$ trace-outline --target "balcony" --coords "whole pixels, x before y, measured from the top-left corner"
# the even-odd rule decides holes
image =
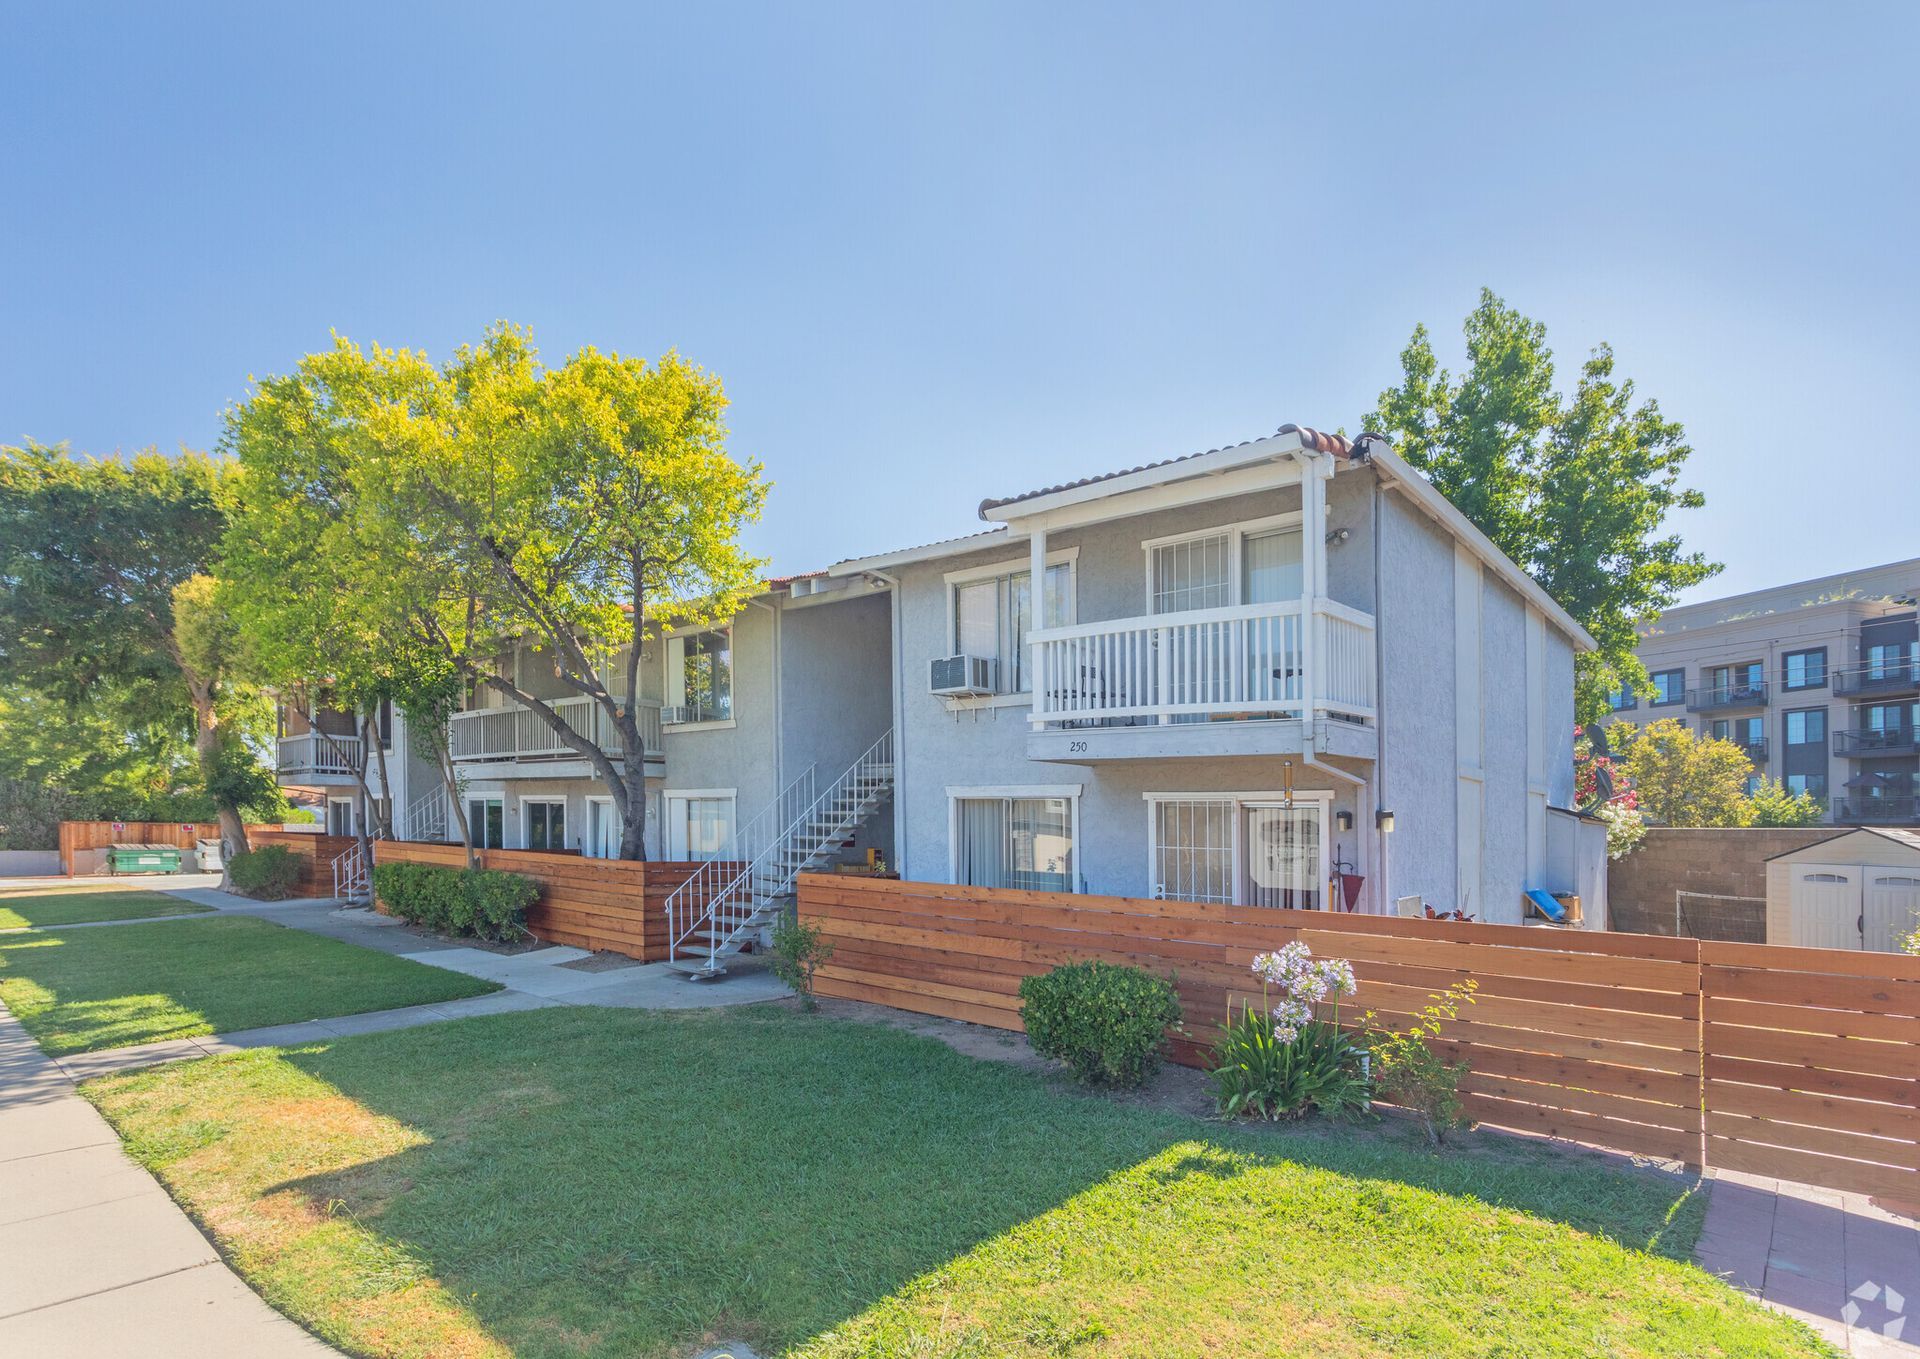
[[[472,710],[454,714],[449,724],[450,754],[455,761],[532,761],[584,760],[578,751],[561,739],[540,715],[516,703],[504,707]],[[584,695],[552,700],[550,705],[572,731],[583,736],[615,760],[626,756],[612,722],[594,700]],[[661,704],[643,700],[634,706],[647,760],[661,759]],[[551,777],[558,773],[549,762],[528,773]]]
[[[1307,616],[1300,601],[1291,600],[1103,621],[1030,633],[1033,703],[1027,751],[1030,758],[1075,761],[1169,755],[1283,754],[1302,750],[1306,725],[1314,723],[1317,752],[1372,758],[1376,753],[1374,619],[1358,610],[1322,599]]]
[[[1845,696],[1896,696],[1920,692],[1920,657],[1909,654],[1835,670],[1832,676],[1834,693]]]
[[[323,736],[309,731],[305,734],[282,737],[278,739],[276,770],[280,778],[297,780],[316,776],[352,778],[361,762],[361,738],[345,735]]]
[[[1869,758],[1910,755],[1920,751],[1920,731],[1910,727],[1834,731],[1834,753],[1844,758]]]
[[[1749,740],[1733,739],[1733,743],[1756,765],[1765,763],[1768,757],[1768,740],[1764,737]]]
[[[1686,694],[1686,707],[1691,712],[1699,713],[1766,706],[1768,699],[1768,684],[1764,681],[1718,685],[1689,690]]]
[[[1905,824],[1920,820],[1920,800],[1910,795],[1893,796],[1837,797],[1831,800],[1831,814],[1833,822],[1841,824]]]

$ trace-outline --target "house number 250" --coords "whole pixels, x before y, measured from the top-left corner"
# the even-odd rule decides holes
[[[1082,753],[1088,750],[1088,742],[1083,740],[1075,740],[1069,742],[1069,753]]]

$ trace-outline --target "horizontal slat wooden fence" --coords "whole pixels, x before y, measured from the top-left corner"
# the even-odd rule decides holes
[[[1920,960],[1663,938],[806,875],[800,880],[799,914],[822,928],[836,951],[816,979],[819,993],[1019,1030],[1019,980],[1064,962],[1095,958],[1171,974],[1183,1001],[1187,1032],[1171,1044],[1174,1060],[1198,1065],[1230,1004],[1262,999],[1249,970],[1254,956],[1299,938],[1319,956],[1351,960],[1361,987],[1342,1020],[1371,1009],[1385,1020],[1404,1020],[1443,987],[1471,978],[1477,998],[1445,1032],[1444,1054],[1471,1067],[1462,1087],[1471,1116],[1488,1124],[1577,1140],[1634,1153],[1860,1189],[1903,1203],[1920,1202],[1919,1123]]]
[[[1707,1156],[1710,1164],[1773,1177],[1876,1194],[1897,1202],[1920,1205],[1920,958],[1886,954],[1745,944],[1701,944],[1705,1015]]]
[[[332,866],[334,859],[356,845],[355,838],[348,836],[338,836],[260,828],[249,828],[249,846],[254,849],[275,845],[283,846],[300,861],[300,876],[293,894],[297,897],[329,897],[334,891]]]
[[[540,898],[528,914],[528,925],[536,937],[546,942],[617,953],[646,961],[663,961],[669,954],[664,902],[667,896],[701,866],[697,863],[616,861],[584,858],[576,854],[535,851],[487,850],[480,853],[481,866],[524,874],[540,884]],[[375,863],[418,862],[457,868],[465,866],[465,849],[459,845],[382,841],[375,845]]]
[[[221,838],[218,823],[62,821],[58,829],[58,845],[63,873],[70,876],[98,871],[97,856],[90,852],[104,849],[115,843],[161,844],[188,850],[194,849],[196,840]],[[250,842],[257,835],[278,835],[284,832],[280,825],[251,825],[247,827]]]

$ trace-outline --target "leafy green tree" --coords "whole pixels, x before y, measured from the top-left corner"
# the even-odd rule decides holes
[[[84,459],[32,442],[0,449],[0,685],[60,701],[72,715],[90,711],[128,729],[150,726],[185,728],[224,839],[246,846],[242,805],[268,797],[271,778],[259,769],[248,741],[248,724],[261,722],[265,703],[233,670],[234,634],[215,616],[214,589],[207,575],[223,528],[223,465],[197,452],[169,458],[150,451],[125,459]]]
[[[1606,729],[1618,763],[1631,781],[1639,810],[1655,823],[1677,827],[1736,827],[1750,824],[1752,812],[1746,790],[1753,768],[1747,753],[1730,741],[1698,736],[1682,722],[1668,717],[1643,726],[1618,721]]]
[[[446,665],[461,683],[489,689],[525,707],[594,768],[622,820],[621,858],[642,858],[645,807],[640,762],[608,753],[643,749],[635,705],[641,643],[668,624],[697,626],[730,618],[759,585],[763,565],[738,548],[737,532],[761,513],[767,489],[758,464],[734,461],[725,448],[725,397],[718,379],[670,353],[655,363],[585,348],[556,368],[541,366],[529,332],[502,324],[440,366],[411,351],[359,347],[344,339],[303,361],[292,375],[265,379],[230,415],[226,443],[243,471],[224,564],[248,617],[280,637],[324,637],[336,671],[380,668],[357,658],[410,652]],[[537,651],[565,691],[591,699],[592,720],[572,723],[497,663],[516,644]],[[289,572],[320,574],[318,591],[285,588]]]
[[[1577,708],[1581,722],[1604,720],[1615,685],[1645,685],[1646,671],[1633,653],[1640,626],[1719,569],[1665,528],[1672,511],[1700,507],[1704,498],[1679,484],[1689,450],[1680,423],[1664,418],[1654,400],[1638,402],[1632,381],[1615,379],[1613,351],[1603,344],[1586,359],[1571,397],[1558,395],[1544,329],[1486,289],[1464,324],[1467,367],[1457,379],[1439,367],[1426,326],[1418,325],[1401,355],[1401,383],[1383,392],[1365,427],[1378,431],[1595,637],[1599,650],[1579,658]]]
[[[1750,810],[1748,824],[1761,827],[1799,827],[1819,825],[1825,820],[1826,808],[1819,796],[1805,792],[1794,794],[1781,781],[1764,777],[1749,798]]]

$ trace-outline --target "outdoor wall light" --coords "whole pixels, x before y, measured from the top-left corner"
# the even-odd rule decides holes
[[[1376,811],[1376,828],[1383,832],[1391,833],[1395,827],[1395,814],[1391,810],[1381,809]]]
[[[1336,827],[1343,832],[1352,831],[1354,824],[1354,816],[1352,812],[1345,810],[1336,811]]]

